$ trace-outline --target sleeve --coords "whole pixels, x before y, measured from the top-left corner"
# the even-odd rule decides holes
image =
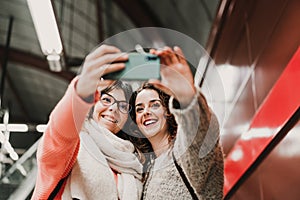
[[[78,96],[75,90],[75,85],[79,77],[75,77],[71,82],[65,94],[51,113],[47,128],[40,141],[37,153],[38,174],[37,175],[36,185],[32,199],[46,199],[61,179],[68,175],[76,160],[79,148],[79,134],[86,116],[93,104],[87,103]]]
[[[219,125],[216,117],[212,112],[207,104],[206,99],[198,88],[197,94],[188,107],[182,110],[178,109],[170,108],[172,113],[173,113],[178,124],[178,130],[173,150],[175,158],[185,174],[187,178],[199,197],[203,196],[207,199],[223,199],[223,185],[224,179],[223,170],[224,166],[223,152],[219,140]]]

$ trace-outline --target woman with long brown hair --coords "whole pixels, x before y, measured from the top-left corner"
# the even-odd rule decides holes
[[[136,137],[134,142],[144,154],[146,158],[145,168],[147,169],[147,174],[144,186],[143,199],[222,199],[223,195],[223,156],[222,149],[219,142],[219,125],[216,117],[209,108],[205,98],[194,84],[193,76],[189,67],[180,48],[175,46],[174,49],[167,47],[162,50],[152,50],[151,53],[158,55],[161,60],[161,80],[152,80],[145,84],[132,95],[130,102],[132,109],[130,115],[135,123],[132,128],[132,132]]]

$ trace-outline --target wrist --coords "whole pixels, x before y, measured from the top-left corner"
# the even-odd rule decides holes
[[[81,88],[79,84],[78,85],[79,80],[77,80],[74,85],[76,94],[84,101],[88,103],[93,103],[94,101],[94,94],[90,94],[86,93],[86,94],[80,91],[84,91],[86,90],[81,90]]]
[[[191,90],[187,91],[180,96],[177,100],[179,101],[180,106],[182,109],[188,107],[188,106],[193,100],[196,94],[196,90],[194,86]]]

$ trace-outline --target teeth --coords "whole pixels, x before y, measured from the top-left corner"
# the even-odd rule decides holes
[[[145,124],[143,125],[147,126],[156,122],[156,120],[149,120],[143,123]]]

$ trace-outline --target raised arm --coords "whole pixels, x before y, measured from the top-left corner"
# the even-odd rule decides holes
[[[47,199],[49,195],[63,177],[67,176],[75,162],[79,147],[79,133],[87,113],[92,105],[85,102],[76,94],[75,89],[77,78],[72,81],[63,97],[56,106],[52,112],[46,129],[40,141],[37,153],[38,171],[36,187],[34,194],[35,199]]]
[[[101,89],[106,87],[113,81],[99,81],[102,75],[121,69],[125,67],[124,63],[116,63],[110,64],[114,61],[123,61],[129,58],[127,55],[121,53],[119,49],[115,47],[106,45],[102,45],[97,48],[87,56],[84,62],[81,74],[72,81],[63,97],[56,106],[52,112],[45,132],[40,141],[37,154],[38,168],[38,175],[35,190],[32,199],[47,199],[49,195],[53,190],[61,179],[67,176],[75,163],[79,148],[79,134],[87,114],[94,103],[94,95],[97,88]]]
[[[222,199],[223,187],[223,156],[222,149],[219,143],[219,125],[216,117],[211,111],[208,106],[205,98],[201,93],[199,89],[195,87],[193,76],[182,52],[179,47],[172,48],[167,47],[162,50],[152,50],[152,52],[160,57],[162,61],[161,72],[162,77],[161,81],[153,79],[152,83],[162,90],[178,100],[180,104],[181,109],[173,109],[172,97],[169,107],[174,116],[178,125],[178,129],[173,150],[175,157],[192,186],[197,193],[210,199]]]
[[[223,174],[223,153],[219,141],[219,125],[216,117],[209,108],[203,95],[198,91],[198,95],[194,98],[189,106],[183,110],[177,109],[171,109],[171,111],[174,115],[178,124],[178,131],[173,151],[174,151],[175,158],[187,177],[195,191],[199,194],[212,199],[222,199],[223,191],[223,183],[224,179]]]

